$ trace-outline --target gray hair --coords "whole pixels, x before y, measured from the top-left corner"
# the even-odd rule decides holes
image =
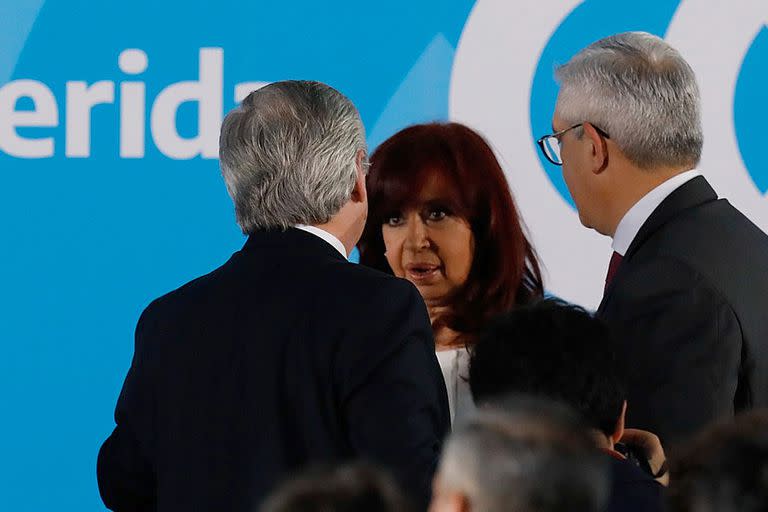
[[[284,81],[271,84],[249,94],[238,107],[231,111],[223,121],[220,138],[220,163],[227,189],[234,202],[237,221],[245,235],[263,229],[285,229],[300,224],[314,225],[328,222],[350,198],[356,179],[356,157],[359,150],[366,151],[365,132],[358,111],[349,99],[328,85],[310,81]]]
[[[472,512],[499,512],[513,510],[517,512],[552,512],[564,510],[571,512],[598,512],[606,502],[609,492],[607,458],[598,451],[580,419],[564,406],[540,400],[523,401],[523,408],[514,404],[515,411],[485,408],[455,428],[445,445],[439,471],[440,486],[462,494],[467,498]]]
[[[588,121],[606,132],[631,162],[646,170],[660,167],[694,166],[698,164],[702,150],[703,138],[700,115],[700,100],[699,91],[693,71],[677,50],[658,37],[644,32],[627,32],[602,39],[583,49],[567,63],[556,70],[556,77],[561,86],[557,109],[559,116],[568,122],[574,124]]]

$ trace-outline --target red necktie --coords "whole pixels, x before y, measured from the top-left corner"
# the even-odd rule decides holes
[[[610,260],[607,274],[605,282],[605,289],[607,289],[614,277],[618,269],[623,257],[618,253],[614,251]]]

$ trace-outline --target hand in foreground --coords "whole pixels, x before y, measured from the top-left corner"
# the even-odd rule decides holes
[[[669,476],[665,453],[658,436],[648,431],[626,428],[620,442],[637,447],[644,453],[648,461],[654,477],[661,485],[668,486],[669,482]]]

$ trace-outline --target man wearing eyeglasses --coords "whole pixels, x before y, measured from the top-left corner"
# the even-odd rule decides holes
[[[604,296],[597,312],[611,327],[619,344],[618,353],[628,378],[629,425],[658,433],[667,442],[680,440],[711,421],[745,409],[768,405],[768,236],[714,191],[697,168],[703,144],[698,90],[692,69],[675,49],[656,36],[645,33],[623,33],[592,43],[555,72],[561,85],[553,120],[553,133],[537,141],[548,160],[560,166],[583,225],[613,238],[613,252],[609,262]]]

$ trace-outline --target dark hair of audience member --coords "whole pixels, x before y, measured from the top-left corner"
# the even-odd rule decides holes
[[[581,308],[555,299],[545,299],[535,304],[519,308],[495,319],[487,328],[473,349],[470,364],[470,388],[476,403],[481,404],[510,393],[526,393],[566,403],[581,413],[591,426],[610,436],[615,430],[617,422],[621,415],[626,395],[617,365],[610,333],[604,323]]]
[[[729,421],[711,426],[675,451],[671,465],[670,512],[768,512],[768,410],[762,409],[742,414]]]
[[[491,148],[481,136],[469,128],[457,123],[433,123],[408,127],[381,144],[372,155],[367,184],[369,203],[369,218],[359,246],[362,264],[392,273],[384,255],[385,249],[382,233],[382,224],[394,211],[401,211],[413,206],[423,185],[434,175],[452,185],[453,197],[448,198],[453,213],[462,216],[469,222],[475,241],[473,260],[466,283],[449,299],[450,311],[438,323],[463,334],[474,333],[484,326],[490,318],[519,304],[529,303],[543,295],[542,279],[536,255],[525,234],[522,222],[502,169]]]
[[[260,512],[396,512],[412,510],[410,504],[401,492],[393,479],[383,471],[369,464],[355,463],[334,468],[326,467],[315,467],[283,483],[268,497],[259,509]]]

